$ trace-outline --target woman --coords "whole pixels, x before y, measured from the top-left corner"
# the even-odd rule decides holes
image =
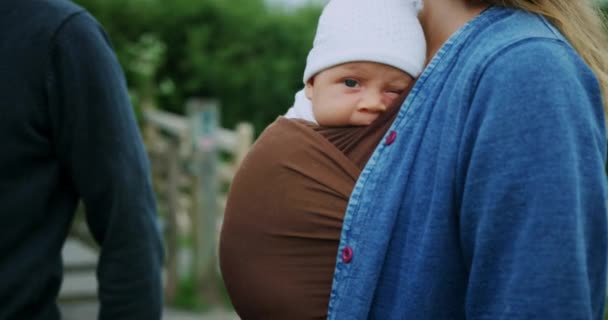
[[[329,308],[330,319],[601,319],[606,288],[607,235],[605,103],[600,92],[608,92],[606,49],[599,16],[589,1],[555,0],[426,0],[420,17],[428,43],[429,63],[409,95],[389,132],[393,142],[379,145],[364,169],[352,193],[343,225]]]
[[[247,307],[275,308],[273,315],[258,319],[311,319],[304,312],[326,300],[322,294],[316,302],[298,300],[296,294],[323,287],[325,277],[311,280],[310,267],[295,274],[293,266],[312,264],[327,267],[325,256],[333,253],[334,228],[340,235],[333,274],[327,318],[338,319],[601,319],[605,297],[608,223],[606,217],[608,188],[604,171],[606,160],[605,106],[601,96],[608,88],[604,40],[599,15],[586,0],[426,0],[420,18],[428,43],[428,65],[415,84],[385,136],[360,173],[354,187],[337,195],[351,194],[345,213],[325,223],[317,222],[318,235],[293,224],[265,238],[266,247],[252,241],[272,221],[294,219],[282,214],[240,225],[228,212],[223,236],[231,236],[233,241],[223,241],[223,260],[232,273],[245,269],[243,278],[231,277],[228,287],[239,287]],[[277,203],[310,202],[310,207],[332,207],[340,201],[318,203],[299,194],[289,199],[275,186]],[[255,183],[253,179],[241,179],[244,191],[269,187],[272,183]],[[292,272],[299,285],[290,287],[279,275]],[[269,283],[282,290],[259,292]],[[279,186],[281,177],[266,175]],[[271,256],[275,264],[258,263]],[[326,240],[323,253],[317,243]],[[269,201],[260,197],[253,204]],[[317,191],[303,186],[302,192]],[[252,270],[263,276],[251,277]]]

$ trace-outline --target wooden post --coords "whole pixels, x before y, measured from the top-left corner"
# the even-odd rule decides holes
[[[156,146],[157,142],[160,138],[159,135],[159,131],[157,125],[148,121],[145,121],[145,114],[144,117],[144,122],[142,132],[143,140],[145,144],[146,149],[148,152],[153,151]],[[144,115],[146,111],[151,109],[151,107],[147,107],[144,109]]]
[[[217,101],[213,100],[190,99],[187,103],[186,107],[190,123],[194,153],[194,174],[195,178],[194,189],[194,205],[193,224],[194,250],[193,254],[194,274],[197,288],[203,299],[212,300],[207,303],[218,303],[219,293],[215,271],[217,260],[216,254],[217,242],[216,226],[218,215],[217,199],[219,191],[217,164],[218,153],[217,144],[217,134],[219,127],[219,105]]]
[[[233,155],[231,162],[225,168],[227,172],[222,172],[220,166],[220,174],[223,174],[223,182],[230,184],[240,165],[252,146],[254,137],[254,130],[252,124],[245,122],[241,122],[236,125],[234,136],[234,143],[230,151]],[[217,232],[219,234],[223,220],[223,216],[226,206],[227,194],[223,193],[217,200],[220,216],[218,219]]]
[[[166,275],[165,298],[168,304],[173,304],[176,295],[178,279],[177,263],[178,255],[178,239],[177,214],[179,207],[178,198],[179,200],[179,180],[180,176],[179,167],[179,152],[178,154],[179,142],[175,139],[171,139],[166,155],[167,159],[167,165],[166,194],[167,208],[165,240],[167,248]]]
[[[233,169],[237,169],[240,164],[248,152],[251,147],[253,140],[254,131],[253,127],[250,123],[242,122],[237,124],[236,128],[237,140],[236,146],[234,152],[234,163],[236,167]]]

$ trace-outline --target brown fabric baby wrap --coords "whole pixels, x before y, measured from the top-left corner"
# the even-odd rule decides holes
[[[327,311],[335,263],[344,215],[351,192],[362,169],[396,116],[399,107],[392,107],[369,126],[359,127],[323,128],[301,120],[291,120],[281,117],[265,129],[244,160],[231,185],[220,241],[220,262],[223,278],[234,307],[242,319],[326,319]]]

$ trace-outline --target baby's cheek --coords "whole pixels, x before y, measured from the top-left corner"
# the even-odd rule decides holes
[[[384,96],[384,104],[389,107],[392,106],[399,97],[399,95],[394,93],[386,93]]]
[[[387,107],[387,109],[393,107],[396,100],[396,98],[392,98],[394,99],[387,99],[384,103]]]

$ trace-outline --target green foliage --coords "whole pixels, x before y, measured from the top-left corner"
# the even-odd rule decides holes
[[[293,94],[302,87],[301,79],[308,51],[311,47],[317,21],[321,8],[317,6],[310,6],[291,11],[268,8],[262,0],[88,0],[75,0],[82,6],[89,10],[102,24],[112,40],[114,48],[124,68],[136,108],[150,96],[160,108],[183,114],[186,99],[194,96],[220,99],[222,106],[222,126],[232,127],[239,121],[251,121],[258,132],[286,110],[293,103]]]

